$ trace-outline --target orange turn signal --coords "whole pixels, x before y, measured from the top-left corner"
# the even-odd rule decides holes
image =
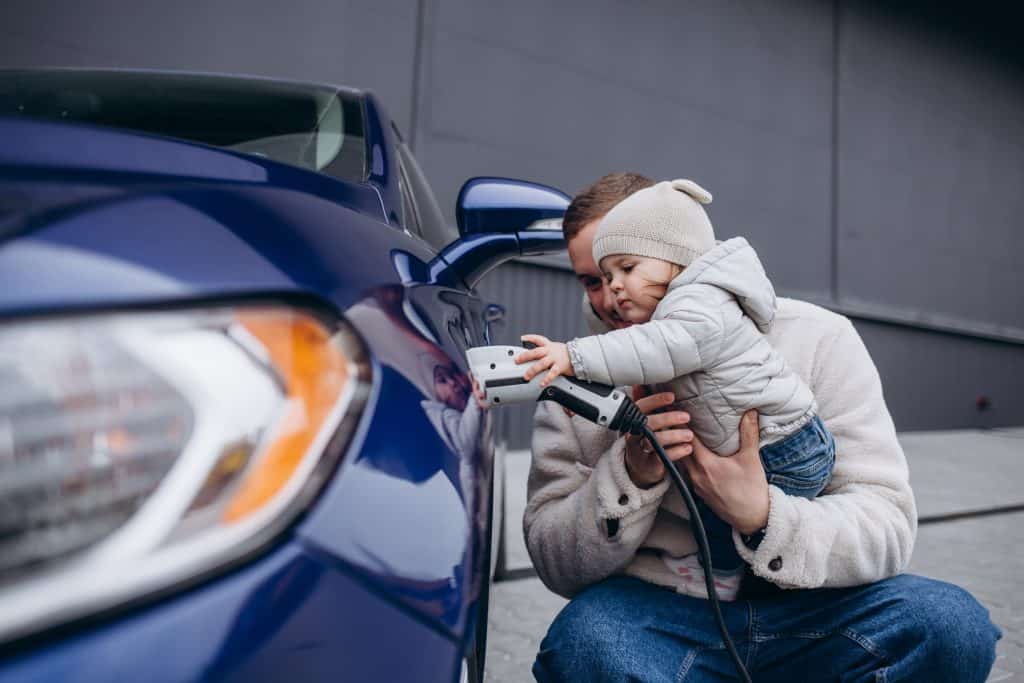
[[[327,329],[316,319],[301,313],[276,310],[246,311],[237,315],[239,323],[264,346],[274,366],[284,383],[286,399],[284,413],[268,435],[269,441],[227,505],[223,515],[224,521],[230,523],[239,521],[262,507],[287,484],[303,460],[334,407],[342,396],[351,374],[348,360]]]

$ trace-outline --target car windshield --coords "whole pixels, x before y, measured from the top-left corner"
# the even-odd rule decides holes
[[[265,157],[356,182],[365,181],[367,157],[361,104],[358,97],[328,87],[222,76],[205,76],[151,72],[52,70],[0,70],[0,115],[76,121],[173,137]]]

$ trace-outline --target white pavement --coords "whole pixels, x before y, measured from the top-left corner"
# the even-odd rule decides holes
[[[1019,583],[1024,574],[1024,428],[906,433],[899,435],[909,462],[921,523],[910,571],[964,586],[986,606],[1005,633],[997,648],[997,661],[989,681],[1024,681],[1024,596]],[[486,681],[490,683],[514,683],[533,680],[529,670],[545,629],[566,601],[548,591],[537,578],[529,576],[530,563],[522,537],[521,525],[530,455],[525,450],[509,452],[506,470],[506,563],[513,576],[529,577],[496,583],[491,592]]]

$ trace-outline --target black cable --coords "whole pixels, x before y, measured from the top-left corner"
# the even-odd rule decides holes
[[[669,458],[653,433],[645,424],[641,424],[642,434],[653,447],[683,498],[689,511],[691,528],[695,531],[699,554],[705,578],[706,588],[721,635],[741,679],[746,683],[751,683],[750,677],[733,643],[723,618],[711,571],[712,567],[708,539],[693,497],[675,465]]]

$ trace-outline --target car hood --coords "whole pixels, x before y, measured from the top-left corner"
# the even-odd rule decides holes
[[[382,221],[387,221],[379,193],[373,185],[348,183],[317,173],[253,156],[227,151],[190,142],[81,124],[66,124],[26,119],[0,118],[0,172],[0,240],[45,223],[46,217],[71,210],[77,205],[131,191],[138,187],[174,183],[225,183],[299,190],[342,205]]]

